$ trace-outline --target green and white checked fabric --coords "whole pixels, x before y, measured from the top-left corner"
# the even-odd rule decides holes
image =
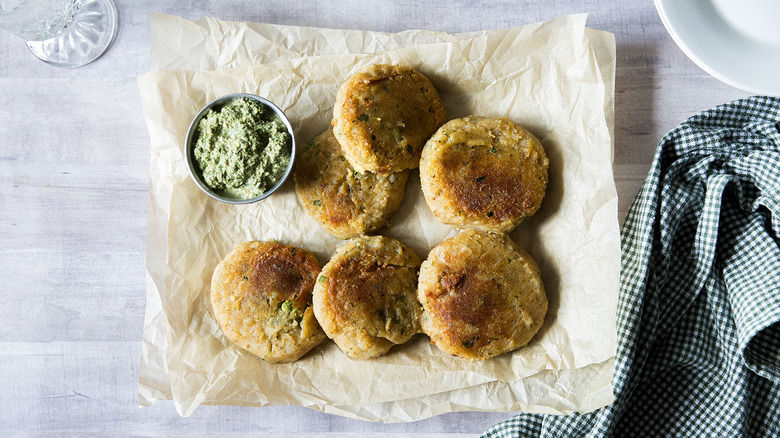
[[[622,229],[622,260],[618,320],[618,342],[613,382],[616,402],[592,413],[563,416],[520,414],[488,430],[483,437],[643,437],[647,436],[780,437],[780,98],[754,97],[719,106],[692,117],[662,138],[648,177],[632,205]]]

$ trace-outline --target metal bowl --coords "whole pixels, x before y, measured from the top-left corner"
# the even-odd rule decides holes
[[[256,202],[266,198],[278,190],[290,176],[296,152],[296,143],[292,127],[288,119],[281,109],[267,99],[256,95],[243,93],[237,93],[224,96],[214,100],[202,108],[193,119],[188,129],[185,144],[185,154],[191,177],[203,192],[214,199],[231,204],[247,204]],[[270,189],[258,196],[247,198],[235,198],[222,195],[216,192],[205,183],[194,155],[195,145],[197,141],[196,135],[200,121],[211,109],[218,110],[233,99],[246,98],[254,100],[269,108],[281,119],[290,135],[291,142],[289,163],[283,175]]]

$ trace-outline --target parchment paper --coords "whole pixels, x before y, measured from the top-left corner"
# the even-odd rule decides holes
[[[617,196],[611,170],[615,50],[613,35],[585,28],[586,15],[576,15],[509,29],[456,34],[416,31],[393,34],[228,22],[207,18],[196,22],[155,14],[152,18],[152,71],[138,79],[151,142],[147,309],[139,381],[139,401],[142,406],[172,398],[180,415],[189,416],[199,404],[262,405],[293,404],[369,421],[413,421],[448,412],[474,410],[564,413],[589,411],[612,402],[610,379],[616,342],[615,319],[620,258]],[[202,194],[189,177],[182,146],[191,118],[210,100],[233,92],[250,92],[269,98],[287,113],[301,145],[329,126],[338,86],[360,67],[375,62],[409,64],[433,81],[451,118],[469,115],[506,116],[526,127],[540,139],[550,159],[550,183],[541,209],[511,234],[539,263],[550,304],[544,327],[528,346],[485,362],[472,362],[443,354],[422,334],[375,361],[350,360],[329,340],[292,364],[268,364],[231,344],[220,332],[209,307],[209,283],[214,266],[240,241],[273,239],[312,250],[324,264],[342,241],[331,236],[303,211],[291,181],[267,200],[247,206],[224,205]],[[390,227],[378,231],[406,243],[424,259],[430,249],[458,230],[438,223],[427,208],[415,172],[408,182],[406,196]]]

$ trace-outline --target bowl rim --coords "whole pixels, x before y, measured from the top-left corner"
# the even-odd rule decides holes
[[[230,204],[248,204],[257,202],[268,197],[278,190],[287,180],[292,172],[294,162],[296,154],[296,144],[294,132],[288,117],[280,108],[268,99],[258,95],[249,93],[231,93],[215,99],[203,106],[193,118],[188,128],[184,146],[185,155],[190,175],[200,190],[212,198]],[[291,137],[290,158],[287,168],[277,182],[270,188],[258,196],[247,198],[233,198],[220,195],[214,192],[203,180],[195,160],[194,151],[195,133],[200,122],[207,113],[214,108],[220,108],[229,102],[240,98],[248,98],[259,102],[273,111],[282,121]]]

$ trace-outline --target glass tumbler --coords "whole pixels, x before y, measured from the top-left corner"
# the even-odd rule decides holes
[[[0,29],[5,29],[23,39],[32,53],[41,60],[57,67],[77,67],[90,63],[102,55],[112,42],[117,30],[117,12],[113,0],[0,0]]]

